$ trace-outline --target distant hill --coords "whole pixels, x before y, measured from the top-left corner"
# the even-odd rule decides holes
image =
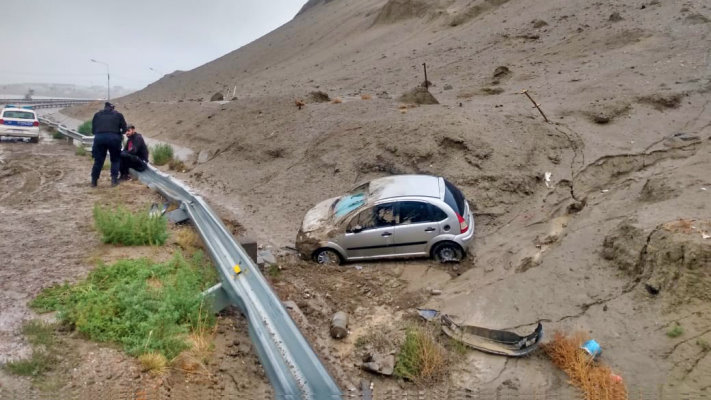
[[[70,84],[40,83],[20,83],[16,84],[0,84],[0,95],[5,96],[11,95],[23,97],[32,90],[34,96],[51,97],[81,98],[104,99],[107,93],[106,86],[85,86]],[[111,88],[111,97],[115,98],[127,95],[135,91],[119,86],[115,86]]]

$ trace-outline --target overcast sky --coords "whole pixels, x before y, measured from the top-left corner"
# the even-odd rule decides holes
[[[70,83],[85,85],[106,85],[107,66],[89,61],[93,59],[109,64],[111,86],[139,89],[175,70],[190,70],[228,53],[258,38],[291,20],[307,0],[120,0],[112,1],[90,0],[0,0],[0,40],[2,44],[0,59],[0,84],[29,82]]]

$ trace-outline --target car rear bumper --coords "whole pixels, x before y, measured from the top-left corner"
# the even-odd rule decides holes
[[[32,138],[39,137],[39,128],[20,128],[14,127],[0,126],[0,136],[20,137],[27,138]]]

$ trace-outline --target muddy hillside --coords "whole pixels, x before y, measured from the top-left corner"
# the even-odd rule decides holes
[[[709,51],[711,9],[706,1],[637,1],[375,0],[310,0],[292,21],[252,43],[192,71],[171,73],[139,92],[116,100],[117,107],[145,136],[193,149],[185,171],[175,174],[234,217],[249,234],[281,254],[288,256],[304,213],[319,201],[338,195],[361,182],[390,174],[419,173],[445,176],[463,190],[475,212],[477,233],[469,255],[444,281],[422,283],[411,290],[441,287],[441,296],[418,298],[417,306],[436,308],[475,325],[526,330],[543,320],[546,332],[583,330],[602,343],[608,361],[632,386],[698,391],[711,391],[711,318],[708,314],[711,284],[711,69]],[[508,384],[527,391],[565,381],[543,358],[510,361],[473,352],[451,376],[459,387]],[[88,119],[99,104],[65,111],[78,119]],[[665,333],[674,325],[683,326],[684,334],[673,338]],[[330,312],[340,307],[330,298],[320,298]],[[437,263],[423,261],[416,265],[437,270]],[[386,303],[378,313],[396,316]],[[372,265],[388,271],[388,262]]]

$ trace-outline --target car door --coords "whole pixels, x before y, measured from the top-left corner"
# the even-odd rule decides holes
[[[343,239],[339,243],[346,252],[349,259],[378,257],[388,256],[392,254],[391,248],[393,235],[393,228],[395,224],[395,203],[385,203],[366,208],[351,219],[347,226]]]
[[[421,255],[426,255],[427,246],[429,241],[439,235],[440,231],[440,225],[435,217],[443,215],[443,212],[436,213],[431,204],[423,201],[399,201],[397,209],[397,223],[394,228],[393,253],[400,256]]]

